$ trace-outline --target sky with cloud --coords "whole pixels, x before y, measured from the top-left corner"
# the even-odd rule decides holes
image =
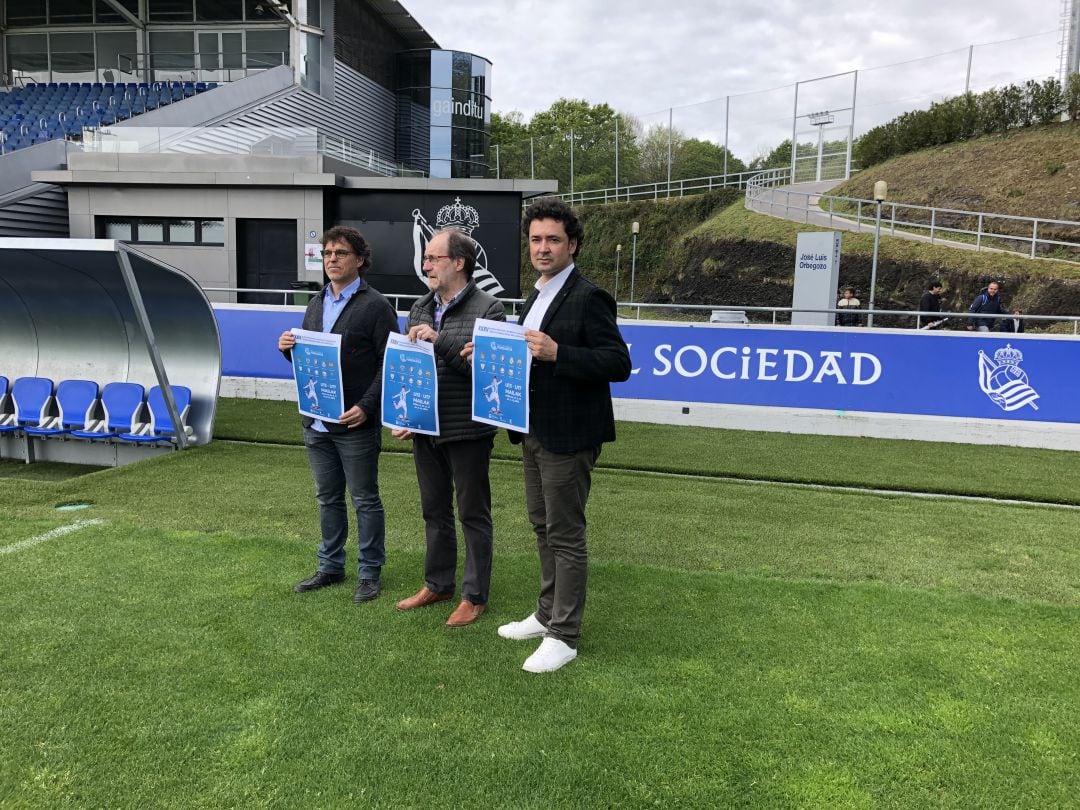
[[[640,121],[644,129],[672,124],[687,135],[728,143],[735,154],[747,160],[791,135],[794,111],[800,140],[813,131],[806,114],[829,109],[835,118],[826,134],[838,138],[853,122],[855,135],[900,113],[964,91],[971,56],[970,87],[973,91],[1057,75],[1061,48],[1062,0],[863,0],[820,0],[812,4],[795,0],[694,0],[601,2],[593,0],[404,0],[404,6],[444,48],[474,52],[491,60],[493,109],[503,114],[517,109],[527,118],[563,97],[606,103]]]

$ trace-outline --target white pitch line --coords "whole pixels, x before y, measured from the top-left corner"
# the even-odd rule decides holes
[[[0,555],[13,553],[80,530],[87,527],[104,524],[105,520],[97,519],[88,519],[57,527],[37,536],[6,546],[0,547]]]

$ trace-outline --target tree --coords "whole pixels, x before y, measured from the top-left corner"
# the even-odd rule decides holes
[[[718,176],[725,173],[725,147],[709,141],[688,137],[676,127],[670,132],[671,176],[673,180]],[[640,182],[647,183],[666,182],[668,178],[669,128],[665,125],[656,125],[648,131],[641,144]],[[747,170],[744,163],[728,153],[727,168],[728,173],[735,173]]]
[[[521,177],[526,178],[531,176],[528,127],[521,112],[515,110],[504,115],[497,112],[492,112],[490,128],[491,155],[490,153],[490,177],[496,176],[507,178]]]
[[[591,105],[583,99],[558,99],[548,110],[537,113],[529,123],[529,133],[535,144],[537,176],[558,179],[561,190],[598,188],[614,186],[614,132],[617,113],[607,104]],[[573,178],[571,181],[571,137],[573,141]]]
[[[790,167],[792,158],[791,139],[786,139],[765,155],[759,155],[752,160],[749,166],[750,170],[756,170],[772,168]]]
[[[744,163],[726,150],[724,146],[715,143],[694,138],[688,138],[681,144],[674,161],[673,177],[692,178],[722,175],[725,171],[725,154],[727,154],[727,173],[732,174],[747,171]]]
[[[642,141],[641,148],[640,168],[637,181],[641,183],[655,183],[666,182],[668,175],[669,129],[666,125],[658,124],[649,129]],[[686,138],[678,129],[671,129],[670,140],[672,155],[681,148]],[[675,178],[673,161],[673,170],[672,177]]]

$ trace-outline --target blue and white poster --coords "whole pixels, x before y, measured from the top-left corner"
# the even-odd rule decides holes
[[[382,405],[382,425],[394,429],[406,429],[415,433],[434,435],[439,435],[437,376],[433,344],[426,341],[412,342],[400,334],[389,333],[384,358],[381,401]]]
[[[291,354],[298,399],[299,412],[303,415],[324,421],[339,422],[344,410],[340,356],[341,336],[333,333],[316,332],[295,328],[290,331],[297,340]]]
[[[477,319],[474,326],[473,337],[474,348],[472,370],[472,420],[527,433],[529,422],[529,408],[528,387],[531,361],[522,325]]]

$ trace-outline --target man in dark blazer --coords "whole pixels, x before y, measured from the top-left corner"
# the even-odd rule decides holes
[[[321,540],[318,550],[318,569],[311,577],[295,585],[295,592],[306,592],[345,581],[346,542],[349,526],[344,493],[347,487],[356,513],[359,548],[358,583],[352,598],[357,603],[373,600],[379,595],[381,569],[385,560],[384,511],[378,488],[378,460],[381,447],[380,405],[383,356],[389,332],[398,330],[397,315],[387,300],[365,282],[363,275],[371,265],[371,250],[365,238],[356,229],[338,226],[330,229],[321,238],[324,271],[330,283],[310,301],[301,327],[305,330],[341,334],[341,369],[346,409],[337,422],[302,418],[304,441],[313,476],[320,516]],[[289,361],[296,339],[289,330],[280,335],[278,347]]]
[[[630,354],[616,323],[616,304],[609,294],[582,276],[574,263],[585,234],[581,223],[570,206],[557,198],[543,198],[526,208],[522,228],[528,240],[531,262],[541,276],[520,317],[532,359],[530,382],[530,427],[528,435],[511,433],[511,442],[521,443],[528,515],[536,534],[541,573],[540,593],[535,612],[523,620],[500,626],[499,635],[508,639],[544,638],[539,647],[525,662],[522,668],[530,672],[555,671],[576,657],[586,592],[587,573],[586,510],[593,468],[604,443],[616,439],[610,383],[627,380],[631,371]]]

